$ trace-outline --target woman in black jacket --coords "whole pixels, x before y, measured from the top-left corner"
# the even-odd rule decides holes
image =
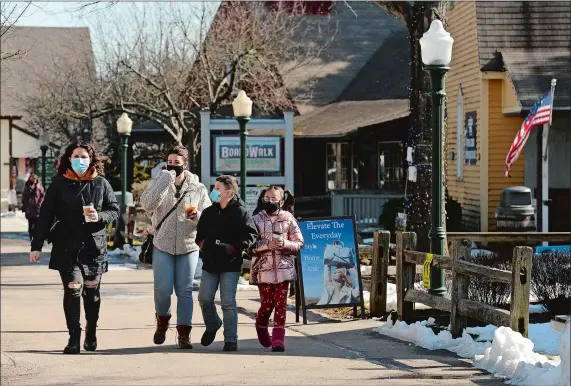
[[[242,200],[236,196],[238,185],[235,177],[222,175],[216,179],[215,186],[210,195],[213,205],[204,210],[198,222],[196,241],[200,247],[203,264],[203,269],[198,299],[201,307],[206,330],[201,339],[202,346],[209,346],[214,340],[217,332],[224,323],[224,351],[237,351],[237,324],[236,293],[244,256],[257,240],[257,230]],[[223,324],[217,313],[214,300],[218,287],[220,287],[221,306],[223,313]]]
[[[107,271],[107,225],[119,217],[119,206],[111,186],[103,176],[103,167],[100,159],[92,146],[88,144],[74,143],[69,146],[62,157],[58,170],[58,176],[51,182],[42,205],[31,245],[30,262],[38,262],[45,240],[51,241],[53,245],[48,268],[59,271],[64,289],[64,311],[70,338],[64,350],[64,354],[78,354],[80,350],[81,327],[80,322],[80,301],[82,296],[87,324],[84,349],[92,352],[97,348],[96,329],[100,306],[100,282],[102,274]]]

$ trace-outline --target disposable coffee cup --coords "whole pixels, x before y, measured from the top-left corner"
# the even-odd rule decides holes
[[[273,233],[273,239],[280,240],[284,237],[283,236],[282,233]]]
[[[83,205],[83,213],[85,220],[85,222],[91,222],[90,217],[92,208],[93,209],[94,209],[94,205],[93,204]]]

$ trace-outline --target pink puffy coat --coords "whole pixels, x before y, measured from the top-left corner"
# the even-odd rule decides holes
[[[293,215],[289,212],[281,210],[273,223],[266,212],[263,210],[253,217],[259,236],[257,247],[253,255],[250,276],[250,283],[255,285],[263,283],[266,284],[275,284],[287,281],[294,281],[296,277],[295,262],[294,257],[303,246],[304,242],[300,229]],[[274,232],[281,233],[284,239],[284,248],[280,250],[268,250],[258,251],[272,239]]]

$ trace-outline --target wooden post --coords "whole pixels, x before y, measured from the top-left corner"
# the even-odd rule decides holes
[[[465,315],[461,315],[458,308],[458,304],[460,300],[468,298],[468,292],[470,279],[469,275],[459,273],[457,269],[457,261],[468,261],[471,254],[471,240],[456,240],[453,245],[452,256],[452,280],[450,317],[451,333],[454,338],[460,337],[463,331],[467,326],[467,318]]]
[[[510,326],[512,330],[520,332],[523,336],[527,338],[529,333],[529,301],[533,250],[529,247],[515,247],[513,256],[512,273],[511,301],[510,308]]]
[[[412,317],[414,310],[414,303],[405,301],[405,295],[407,290],[414,289],[414,284],[416,269],[416,265],[412,263],[407,263],[404,258],[404,250],[412,250],[416,248],[417,236],[415,232],[398,232],[396,235],[397,248],[396,257],[397,270],[396,274],[397,288],[397,311],[400,321],[407,321]]]
[[[371,316],[375,317],[379,317],[386,314],[388,270],[388,266],[390,261],[390,231],[378,231],[374,233],[374,243],[372,264],[370,310]]]

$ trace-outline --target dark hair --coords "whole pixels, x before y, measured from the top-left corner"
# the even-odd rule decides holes
[[[63,176],[71,167],[71,163],[70,159],[74,150],[78,148],[82,148],[87,151],[91,162],[89,167],[94,167],[98,174],[102,176],[104,175],[104,169],[102,161],[99,156],[95,149],[91,144],[79,141],[77,142],[72,142],[66,149],[63,155],[61,156],[57,170],[58,175]]]
[[[34,180],[35,180],[36,183],[40,184],[40,180],[37,174],[31,174],[28,179],[26,183],[29,185],[31,185],[32,178]]]
[[[221,175],[216,178],[216,181],[222,183],[227,190],[232,190],[235,195],[238,191],[238,183],[235,177],[228,175]]]
[[[167,153],[167,157],[172,154],[180,156],[183,158],[183,165],[186,169],[188,166],[189,152],[187,148],[185,146],[179,145],[174,145],[169,149]]]
[[[263,210],[263,200],[268,190],[276,190],[280,192],[283,200],[284,204],[281,209],[289,212],[293,214],[293,207],[295,203],[295,198],[290,190],[284,190],[282,187],[274,185],[262,190],[258,199],[257,206],[253,212],[253,216]]]

